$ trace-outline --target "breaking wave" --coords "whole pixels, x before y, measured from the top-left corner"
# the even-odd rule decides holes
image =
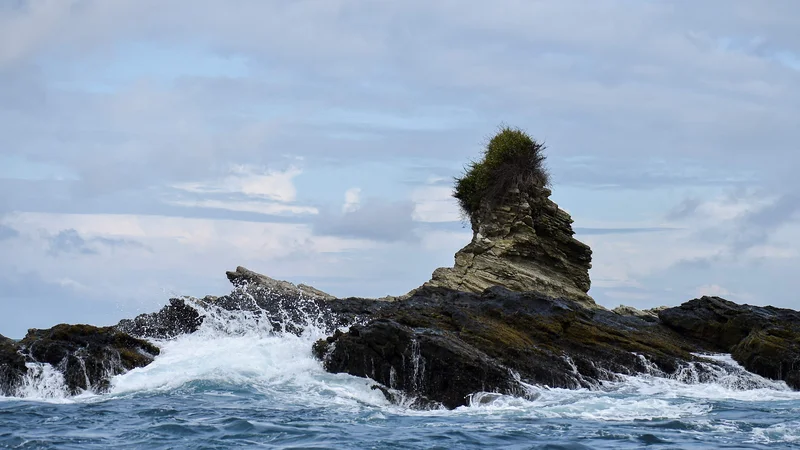
[[[800,442],[800,423],[786,419],[761,425],[745,424],[737,420],[715,418],[716,412],[726,408],[791,410],[800,411],[800,392],[794,392],[782,382],[771,381],[746,371],[728,355],[698,355],[709,361],[688,364],[677,374],[668,376],[653,367],[649,373],[636,376],[620,376],[616,382],[603,382],[590,389],[568,390],[521,383],[527,391],[527,399],[489,393],[474,393],[470,399],[470,405],[452,410],[417,410],[409,408],[414,399],[391,405],[380,390],[373,389],[374,381],[346,375],[327,373],[311,353],[311,344],[329,334],[313,316],[305,320],[299,334],[270,322],[253,311],[228,311],[204,307],[205,320],[197,333],[157,342],[163,352],[149,365],[112,378],[110,393],[99,395],[88,393],[74,397],[68,396],[61,373],[48,365],[32,364],[18,396],[29,401],[56,403],[111,403],[144,397],[210,395],[255,401],[283,410],[333,410],[335,414],[359,416],[366,414],[377,420],[419,420],[478,421],[483,424],[498,419],[518,424],[527,421],[580,421],[584,423],[626,424],[646,421],[680,429],[681,434],[708,433],[734,434],[740,436],[739,441],[759,445]]]

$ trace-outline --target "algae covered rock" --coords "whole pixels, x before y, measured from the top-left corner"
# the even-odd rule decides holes
[[[517,293],[501,287],[489,288],[480,295],[443,288],[422,287],[408,298],[394,302],[384,302],[367,317],[364,324],[352,326],[346,333],[339,332],[315,345],[314,350],[328,371],[371,378],[385,387],[401,390],[408,395],[440,403],[449,408],[469,404],[471,395],[482,391],[521,396],[530,395],[525,384],[534,384],[565,388],[597,387],[599,382],[619,379],[617,374],[658,373],[675,374],[685,363],[701,359],[690,354],[698,348],[672,330],[655,323],[587,306],[575,301],[549,297],[533,292]]]
[[[31,329],[19,344],[23,354],[32,361],[49,364],[63,373],[68,390],[74,394],[87,390],[104,393],[108,388],[111,377],[148,364],[159,354],[159,349],[151,343],[131,336],[112,327],[98,327],[87,325],[73,325],[61,324],[49,329]]]
[[[660,311],[659,316],[662,323],[696,342],[697,346],[707,351],[730,353],[736,361],[749,371],[768,378],[786,381],[793,388],[800,389],[800,312],[782,308],[742,305],[717,297],[702,297],[685,303],[677,307]]]
[[[352,326],[348,333],[336,333],[326,340],[319,341],[314,347],[314,354],[321,358],[329,371],[342,372],[361,377],[368,377],[381,383],[386,387],[416,396],[416,401],[440,403],[449,409],[464,405],[471,394],[488,390],[519,395],[523,392],[502,364],[474,347],[466,344],[450,331],[432,329],[418,330],[389,319],[379,319],[366,326]]]
[[[10,396],[15,394],[17,387],[21,384],[23,377],[27,372],[27,368],[25,364],[25,358],[20,354],[18,344],[14,341],[4,336],[0,335],[0,395]]]

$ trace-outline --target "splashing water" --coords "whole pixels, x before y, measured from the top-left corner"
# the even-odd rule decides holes
[[[309,305],[302,320],[290,313],[268,315],[256,308],[232,311],[204,303],[195,304],[206,318],[197,333],[157,342],[162,351],[152,364],[112,378],[109,394],[68,397],[61,374],[49,365],[32,364],[18,397],[0,400],[0,447],[39,448],[106,448],[120,445],[133,448],[227,448],[241,446],[344,448],[456,448],[483,447],[526,448],[638,448],[644,445],[671,444],[673,448],[707,448],[727,445],[738,448],[781,448],[800,444],[800,393],[791,391],[784,383],[767,380],[745,371],[727,355],[698,355],[719,364],[696,362],[669,378],[655,371],[641,376],[618,376],[618,381],[601,383],[592,389],[553,389],[519,382],[524,389],[525,399],[485,392],[472,394],[469,406],[450,411],[409,409],[415,399],[400,396],[400,404],[390,404],[370,380],[325,372],[310,350],[313,342],[330,334],[319,309]],[[424,370],[421,362],[407,361],[420,376]]]

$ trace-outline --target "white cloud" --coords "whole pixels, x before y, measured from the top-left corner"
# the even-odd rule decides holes
[[[429,251],[437,251],[443,254],[454,254],[460,249],[467,245],[471,241],[472,237],[471,231],[462,231],[458,232],[448,231],[429,231],[421,234],[421,239],[422,249]]]
[[[318,214],[318,209],[314,207],[289,205],[275,202],[253,201],[234,201],[212,200],[167,200],[166,203],[178,206],[195,207],[217,209],[242,212],[250,212],[271,215],[283,215],[287,214],[300,215],[311,215]]]
[[[282,171],[260,169],[247,165],[239,165],[232,167],[230,175],[219,181],[183,183],[177,184],[172,187],[188,192],[199,193],[238,193],[253,197],[264,198],[282,202],[290,202],[295,201],[297,193],[294,184],[294,178],[303,172],[299,168],[291,167]]]
[[[361,189],[359,188],[356,187],[348,189],[345,193],[345,201],[342,207],[342,213],[349,213],[357,211],[361,205],[361,197],[360,199]]]
[[[697,297],[706,296],[712,296],[723,297],[730,296],[732,293],[727,289],[719,285],[715,284],[710,284],[697,287],[695,292]]]
[[[411,198],[414,203],[413,220],[420,222],[455,222],[461,220],[461,216],[459,208],[456,201],[452,196],[452,188],[447,186],[425,186],[413,190]]]

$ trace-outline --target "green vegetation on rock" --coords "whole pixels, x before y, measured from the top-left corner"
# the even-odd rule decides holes
[[[491,207],[496,205],[513,189],[526,190],[532,187],[545,187],[549,185],[550,177],[545,165],[544,145],[537,142],[521,129],[504,127],[489,141],[484,151],[482,159],[470,162],[463,175],[455,179],[455,188],[453,196],[457,199],[464,213],[471,219],[483,204]]]

